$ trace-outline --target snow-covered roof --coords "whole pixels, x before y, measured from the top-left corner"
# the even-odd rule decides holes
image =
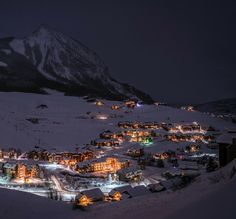
[[[115,191],[117,191],[121,193],[128,192],[133,189],[131,185],[126,185],[124,186],[119,187],[112,189]]]
[[[83,195],[85,195],[90,198],[94,200],[103,199],[104,195],[102,191],[98,188],[96,188],[89,190],[85,190],[80,193]]]
[[[156,192],[161,191],[165,188],[161,185],[159,184],[161,183],[155,183],[153,184],[149,184],[148,187],[152,192]]]
[[[161,181],[160,183],[166,190],[174,188],[182,184],[182,182],[181,178],[177,177],[175,177],[175,178],[164,181]]]
[[[124,168],[117,171],[118,174],[122,174],[133,173],[139,170],[141,173],[141,170],[136,166],[132,166],[130,167]]]
[[[148,189],[143,185],[139,185],[141,186],[137,186],[133,187],[134,188],[130,191],[130,195],[133,197],[135,197],[148,194],[150,193]]]

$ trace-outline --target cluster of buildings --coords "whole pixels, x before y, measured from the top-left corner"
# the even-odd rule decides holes
[[[156,122],[147,122],[131,121],[123,121],[118,123],[118,127],[125,129],[158,129],[162,128],[162,124],[160,124]]]
[[[109,130],[107,130],[105,131],[100,134],[100,138],[103,139],[112,139],[123,140],[124,138],[124,134],[121,132],[112,132]]]
[[[202,129],[201,125],[195,122],[194,122],[190,124],[180,124],[174,125],[168,128],[168,131],[171,133],[184,133],[182,134],[187,133],[185,134],[192,133],[202,133],[202,134],[206,133],[206,131]]]
[[[102,146],[116,146],[125,141],[134,142],[140,142],[145,143],[147,140],[147,142],[151,142],[153,137],[155,137],[158,135],[152,130],[141,130],[134,129],[130,130],[125,130],[120,132],[116,132],[106,131],[100,134],[100,139],[90,142],[93,144],[91,145]]]
[[[16,174],[16,178],[22,180],[24,180],[24,182],[28,183],[34,178],[38,178],[39,174],[39,169],[38,165],[27,165],[23,163],[19,163],[18,165],[17,163]]]
[[[124,102],[124,106],[128,108],[131,108],[132,109],[136,107],[138,103],[138,100],[134,99],[128,99],[130,100],[125,100]],[[122,108],[122,106],[118,104],[113,104],[111,107],[112,110],[120,110],[118,109]],[[103,101],[99,100],[94,100],[95,105],[97,106],[101,106],[105,105]]]
[[[106,146],[104,147],[110,147],[119,146],[121,142],[119,140],[115,139],[111,138],[113,139],[96,139],[91,141],[91,145],[97,146],[100,147]]]
[[[129,185],[125,185],[127,186],[123,186],[112,189],[108,194],[105,194],[98,188],[87,190],[80,192],[75,198],[75,205],[79,207],[86,207],[91,205],[92,204],[100,202],[104,202],[119,201],[129,198],[133,198],[139,196],[150,194],[150,192],[146,187],[142,185],[133,187]]]
[[[72,152],[66,152],[52,153],[45,150],[33,150],[28,152],[27,153],[27,157],[28,159],[32,159],[36,161],[40,160],[43,161],[47,161],[53,163],[61,164],[69,167],[73,169],[76,165],[79,161],[80,162],[94,158],[94,153],[91,151]]]
[[[31,181],[31,179],[38,178],[39,176],[39,166],[35,164],[18,163],[14,162],[7,162],[5,163],[1,163],[1,172],[7,176],[11,179],[13,179],[22,180],[23,182],[30,183]]]
[[[176,134],[169,134],[164,136],[167,140],[175,142],[211,142],[215,140],[215,137],[211,135],[195,134],[184,134],[178,133]]]
[[[124,168],[129,167],[130,163],[131,162],[127,159],[120,158],[114,157],[101,157],[103,158],[88,160],[83,162],[77,163],[76,170],[77,172],[82,173],[101,172],[106,172],[113,173],[119,170]]]
[[[12,148],[8,148],[10,149],[5,150],[7,149],[0,149],[0,158],[1,160],[6,159],[17,159],[17,157],[21,154],[20,150],[19,150]]]
[[[53,153],[49,155],[49,160],[47,161],[51,162],[64,165],[69,167],[73,169],[75,168],[78,162],[81,162],[95,158],[94,157],[94,153],[91,151],[86,151],[78,153],[69,152]]]
[[[190,105],[186,106],[182,106],[181,109],[184,110],[191,112],[194,112],[194,107]]]
[[[136,145],[131,147],[126,151],[125,155],[135,158],[137,158],[141,157],[145,154],[144,149],[142,146]]]

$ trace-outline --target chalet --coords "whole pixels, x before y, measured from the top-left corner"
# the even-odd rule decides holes
[[[122,121],[124,122],[119,122],[118,125],[118,127],[126,129],[130,128],[135,129],[141,128],[141,122],[133,121],[132,122],[128,121]]]
[[[144,155],[144,148],[138,145],[136,145],[134,146],[130,148],[129,148],[125,154],[131,157],[138,158],[136,157],[140,157]]]
[[[137,104],[138,101],[134,99],[130,99],[132,100],[126,100],[124,103],[126,107],[130,108],[134,108]]]
[[[150,131],[146,131],[140,130],[134,129],[136,130],[127,130],[122,132],[122,134],[133,138],[136,137],[149,137],[154,135],[154,133]]]
[[[121,200],[129,198],[131,198],[130,193],[130,192],[133,188],[131,187],[133,186],[127,185],[119,187],[112,189],[109,193],[109,197],[113,199],[114,195],[114,194],[118,194],[117,195],[120,199]]]
[[[100,134],[100,138],[103,139],[123,139],[124,136],[122,132],[115,133],[108,130],[105,131]]]
[[[95,105],[98,106],[103,106],[104,104],[105,103],[99,100],[97,100],[96,102],[95,100]]]
[[[112,189],[109,193],[110,194],[108,194],[111,200],[114,201],[120,201],[122,198],[122,194],[118,191],[116,189]]]
[[[91,144],[95,146],[104,146],[108,147],[119,146],[120,144],[120,142],[118,140],[114,139],[97,139],[92,141],[91,140]]]
[[[32,159],[37,161],[40,160],[49,161],[49,159],[50,153],[48,151],[44,150],[34,150],[27,152],[27,157],[28,159]]]
[[[131,195],[130,193],[131,197],[143,196],[144,195],[150,194],[150,193],[147,188],[143,185],[141,185],[133,187],[133,190],[131,190]]]
[[[102,201],[103,201],[105,196],[104,195],[102,191],[98,188],[93,188],[95,189],[87,190],[83,191],[78,194],[77,195],[75,198],[75,203],[78,205],[83,206],[87,206],[95,202]]]
[[[146,123],[142,123],[141,128],[146,129],[160,129],[161,127],[161,125],[159,123],[155,122],[144,122]]]
[[[128,182],[131,181],[137,181],[141,179],[142,175],[142,170],[141,170],[137,167],[126,167],[128,168],[121,169],[117,171],[118,177],[119,175],[119,180]]]
[[[189,153],[195,153],[199,151],[200,150],[200,146],[195,144],[193,145],[189,145],[185,147],[185,151]]]
[[[79,162],[80,162],[94,158],[94,156],[93,152],[89,151],[81,151],[83,152],[75,153],[71,152],[53,153],[49,155],[49,162],[53,162],[59,164],[65,165],[68,166],[73,167]]]
[[[0,159],[15,159],[20,155],[20,151],[19,151],[15,149],[12,148],[8,150],[0,149]]]
[[[114,110],[118,110],[122,107],[120,106],[115,104],[111,106],[111,109]]]
[[[163,160],[173,157],[177,156],[176,155],[174,151],[168,150],[170,151],[158,152],[160,153],[153,154],[153,158],[156,160],[161,159]]]
[[[146,187],[142,185],[133,187],[129,185],[125,185],[127,186],[118,187],[113,189],[109,194],[110,197],[113,197],[112,194],[118,194],[119,200],[123,199],[136,197],[144,195],[150,194],[150,193]]]
[[[21,179],[30,179],[35,178],[39,176],[39,167],[36,165],[28,165],[20,163],[21,164],[17,164],[16,173],[16,178]]]
[[[106,172],[115,172],[123,168],[124,168],[128,167],[130,163],[129,160],[125,159],[119,159],[115,157],[102,157],[104,158],[90,160],[88,161],[82,162],[77,164],[76,170],[80,173],[97,172],[101,172],[99,171]]]
[[[49,162],[59,163],[58,164],[63,160],[63,154],[59,153],[54,153],[50,155],[49,158]]]

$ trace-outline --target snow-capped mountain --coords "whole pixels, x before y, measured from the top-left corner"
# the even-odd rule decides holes
[[[118,82],[109,75],[109,71],[107,67],[97,54],[76,40],[73,39],[42,24],[39,28],[30,35],[22,39],[9,38],[0,40],[0,82],[2,90],[9,90],[42,92],[42,88],[50,88],[62,91],[69,95],[87,95],[111,99],[121,100],[131,97],[136,97],[146,102],[153,102],[150,96],[129,85]]]

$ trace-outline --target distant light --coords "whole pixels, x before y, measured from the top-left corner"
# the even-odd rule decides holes
[[[108,116],[106,115],[97,115],[97,117],[96,118],[100,120],[104,120],[108,119]]]
[[[141,107],[142,105],[138,103],[136,105],[137,107]]]

